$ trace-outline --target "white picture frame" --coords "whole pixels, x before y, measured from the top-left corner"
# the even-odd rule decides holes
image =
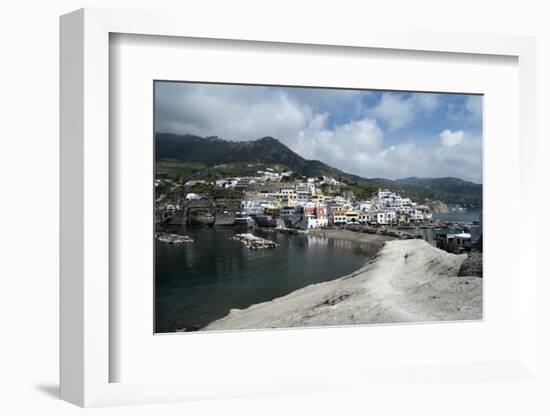
[[[109,37],[112,33],[270,42],[286,44],[331,45],[335,47],[375,48],[457,54],[505,55],[517,58],[519,67],[519,127],[520,147],[518,158],[520,169],[519,187],[520,211],[525,213],[534,200],[534,182],[530,181],[535,169],[535,71],[535,43],[534,38],[502,35],[414,32],[383,32],[366,29],[327,35],[323,28],[312,26],[306,33],[298,27],[289,27],[282,31],[277,24],[244,27],[237,33],[230,22],[212,27],[176,14],[93,9],[83,9],[61,17],[61,340],[61,398],[82,407],[181,401],[199,398],[238,397],[271,394],[333,391],[349,387],[342,379],[354,380],[354,385],[370,385],[407,380],[407,371],[385,368],[367,371],[343,369],[334,377],[312,383],[316,375],[285,372],[264,379],[233,382],[231,376],[223,374],[215,387],[207,377],[184,380],[140,383],[110,382],[110,364],[117,358],[110,349],[110,306],[109,210],[110,169],[109,146]],[[520,214],[517,250],[517,259],[523,273],[517,295],[518,311],[517,355],[494,362],[483,361],[468,364],[442,363],[436,370],[442,378],[481,381],[475,374],[481,371],[509,380],[522,380],[536,375],[536,305],[534,301],[537,275],[534,245],[536,232]],[[434,367],[420,364],[415,378],[433,378]]]

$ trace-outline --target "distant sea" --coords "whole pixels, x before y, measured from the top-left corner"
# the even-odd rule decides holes
[[[433,216],[434,219],[438,219],[443,221],[454,222],[466,222],[471,223],[475,221],[479,221],[480,219],[481,210],[467,210],[469,211],[462,212],[458,211],[454,212],[442,213],[434,213]]]

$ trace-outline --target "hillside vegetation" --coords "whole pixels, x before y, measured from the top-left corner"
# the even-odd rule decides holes
[[[185,180],[194,179],[216,179],[231,176],[253,176],[259,170],[264,170],[268,167],[281,172],[290,169],[294,174],[293,180],[298,177],[330,176],[346,185],[348,191],[363,199],[368,198],[380,188],[387,188],[409,197],[416,201],[442,201],[449,204],[455,204],[470,208],[480,208],[482,204],[482,185],[455,178],[418,178],[414,177],[392,180],[381,178],[365,178],[339,170],[320,161],[305,159],[274,138],[266,137],[251,141],[229,141],[214,137],[203,138],[198,136],[158,133],[156,137],[155,144],[156,172],[157,177],[176,178]]]

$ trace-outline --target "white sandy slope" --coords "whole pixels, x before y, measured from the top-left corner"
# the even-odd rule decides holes
[[[361,324],[380,323],[419,322],[446,320],[474,320],[482,318],[482,279],[478,277],[457,277],[458,269],[467,256],[450,254],[435,248],[422,240],[388,241],[373,260],[358,271],[333,281],[311,285],[271,301],[254,305],[244,310],[231,310],[227,316],[209,324],[202,330],[223,330]]]

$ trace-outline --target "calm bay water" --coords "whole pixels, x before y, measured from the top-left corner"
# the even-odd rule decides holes
[[[194,243],[170,245],[156,240],[155,283],[155,310],[156,332],[172,332],[180,328],[196,329],[227,315],[232,308],[243,309],[253,304],[274,299],[311,284],[335,279],[357,270],[367,262],[374,249],[367,244],[300,235],[292,235],[254,230],[256,235],[276,241],[281,246],[270,250],[249,250],[242,243],[228,239],[238,231],[232,228],[215,228],[189,228],[182,231],[194,239]]]
[[[434,219],[439,219],[444,221],[453,222],[466,222],[471,223],[475,221],[479,221],[480,217],[481,210],[469,210],[465,212],[460,212],[438,213],[434,213],[433,216]]]

